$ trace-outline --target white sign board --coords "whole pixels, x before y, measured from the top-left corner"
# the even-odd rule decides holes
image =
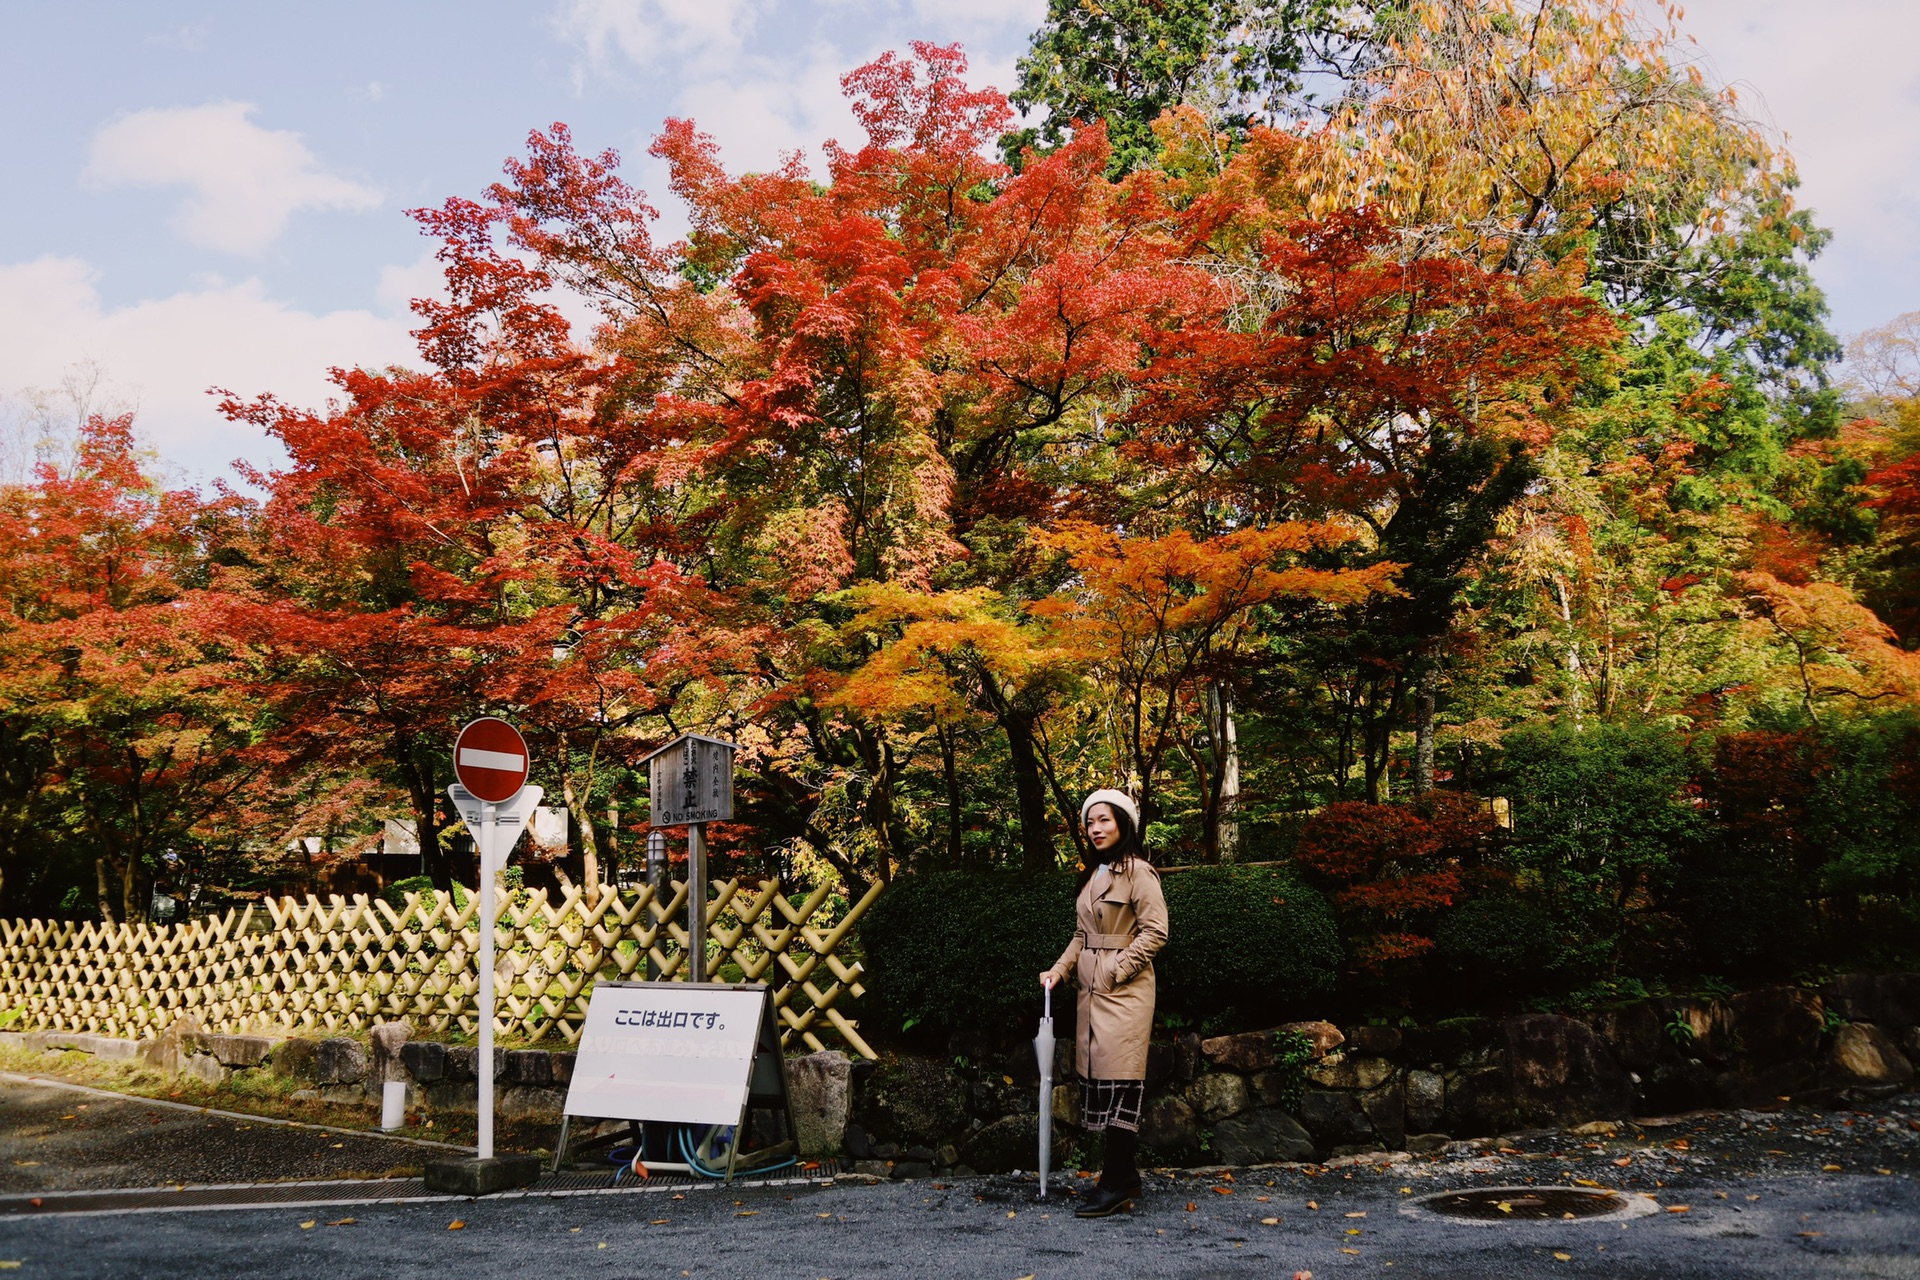
[[[766,986],[726,986],[670,982],[600,983],[593,989],[565,1106],[570,1116],[713,1125],[737,1125],[743,1113],[767,997]]]
[[[650,822],[655,828],[731,820],[733,815],[732,774],[733,744],[689,733],[670,743],[645,759],[649,766],[650,796]]]
[[[477,852],[492,861],[487,870],[497,870],[505,861],[537,808],[544,793],[541,787],[522,787],[509,801],[493,806],[494,831],[488,833],[485,820],[487,804],[458,783],[449,787],[449,794],[461,820],[474,840]]]

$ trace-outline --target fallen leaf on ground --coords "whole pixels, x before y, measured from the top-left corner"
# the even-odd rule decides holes
[[[1356,1255],[1360,1254],[1360,1249],[1344,1247],[1339,1250],[1342,1254]]]
[[[1824,1232],[1814,1231],[1803,1231],[1798,1233],[1799,1236],[1805,1238],[1818,1238],[1823,1236]]]
[[[1876,1168],[1875,1173],[1882,1176],[1890,1176],[1893,1171],[1889,1168]]]
[[[1186,1206],[1186,1212],[1195,1212],[1197,1209],[1197,1203],[1189,1201]]]
[[[345,1217],[341,1219],[328,1221],[326,1225],[333,1227],[352,1225],[357,1224],[357,1218],[353,1217]]]
[[[307,1220],[299,1223],[300,1229],[305,1230],[312,1229],[316,1224],[316,1220]]]
[[[16,1160],[12,1163],[19,1167],[36,1167],[42,1162],[30,1160]]]
[[[1233,1188],[1224,1186],[1215,1186],[1211,1188],[1216,1194],[1228,1195],[1233,1194]]]
[[[822,1213],[815,1215],[819,1218],[824,1219],[830,1219],[833,1215],[830,1213]]]
[[[1501,1212],[1510,1214],[1512,1211],[1512,1206],[1510,1202],[1502,1201],[1497,1203],[1496,1208]]]
[[[666,1225],[670,1224],[670,1219],[658,1219],[656,1220],[651,1220],[650,1225]]]
[[[1267,1217],[1260,1220],[1263,1225],[1278,1225],[1281,1220],[1277,1217]]]
[[[1368,1215],[1366,1211],[1345,1212],[1344,1216],[1349,1219],[1365,1218]]]
[[[1012,1219],[1016,1217],[1016,1211],[1011,1211],[1011,1210],[1007,1212],[1006,1216],[1008,1219]]]
[[[1842,1171],[1842,1166],[1838,1164],[1830,1164],[1822,1165],[1822,1172],[1837,1172]]]
[[[19,1260],[0,1260],[0,1269],[10,1270],[15,1269],[19,1269],[23,1266],[23,1262]]]
[[[464,1229],[465,1225],[464,1220],[456,1219],[449,1223],[446,1229],[450,1231]]]
[[[1346,1235],[1352,1236],[1361,1234],[1361,1228],[1348,1228],[1345,1232]]]
[[[1613,1161],[1614,1166],[1623,1168],[1630,1167],[1633,1162],[1631,1157],[1622,1157]]]
[[[1311,1271],[1296,1271],[1290,1280],[1313,1280]]]
[[[1270,1202],[1271,1197],[1263,1195],[1255,1197],[1257,1202],[1265,1203]]]
[[[1573,1256],[1569,1253],[1556,1251],[1553,1256],[1560,1261],[1570,1261]]]
[[[1311,1201],[1311,1200],[1306,1203],[1306,1207],[1310,1210],[1318,1211],[1319,1207],[1316,1201]]]
[[[1690,1212],[1690,1205],[1670,1205],[1665,1208],[1666,1213],[1677,1214]]]
[[[742,1210],[744,1211],[737,1212],[735,1216],[743,1217],[752,1216],[756,1216],[759,1211],[753,1210]]]
[[[1758,1201],[1761,1197],[1757,1194],[1751,1194],[1746,1197],[1747,1202],[1753,1202]]]
[[[1587,1179],[1576,1179],[1574,1180],[1576,1185],[1585,1187],[1596,1188],[1600,1186],[1598,1182]]]

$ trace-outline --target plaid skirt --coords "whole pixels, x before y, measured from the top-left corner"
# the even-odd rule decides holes
[[[1144,1100],[1144,1080],[1083,1079],[1082,1126],[1091,1132],[1111,1127],[1135,1132],[1139,1129]]]

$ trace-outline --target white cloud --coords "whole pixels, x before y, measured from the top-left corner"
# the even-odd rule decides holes
[[[90,361],[110,375],[118,391],[138,404],[136,426],[169,461],[199,475],[217,474],[236,456],[259,462],[272,456],[273,448],[250,428],[228,422],[219,413],[209,387],[226,387],[245,398],[269,391],[288,403],[319,407],[335,392],[325,377],[329,367],[415,362],[415,346],[407,331],[418,323],[401,308],[387,316],[362,309],[315,313],[272,298],[260,281],[219,282],[122,307],[103,306],[92,267],[77,258],[46,256],[0,267],[0,351],[7,352],[6,391],[58,385],[76,363]]]
[[[981,32],[995,32],[1013,26],[1023,35],[1038,29],[1046,14],[1046,0],[970,0],[964,5],[953,4],[950,0],[913,0],[912,10],[919,23],[928,26],[938,25],[945,33],[941,39],[952,40],[956,30],[970,34]]]
[[[554,17],[555,27],[562,38],[583,47],[594,65],[605,65],[616,52],[640,68],[676,67],[690,60],[704,62],[737,52],[766,8],[766,0],[565,0]]]
[[[184,186],[190,189],[171,222],[175,231],[191,243],[246,256],[264,251],[281,233],[292,214],[305,209],[369,210],[382,200],[376,189],[324,169],[297,132],[265,129],[250,119],[256,110],[253,104],[229,101],[195,107],[142,110],[113,120],[95,135],[84,180],[96,189],[117,186]]]

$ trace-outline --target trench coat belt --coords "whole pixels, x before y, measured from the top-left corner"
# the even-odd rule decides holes
[[[1131,933],[1123,934],[1089,933],[1085,935],[1084,947],[1088,950],[1123,950],[1133,942],[1135,936]]]

